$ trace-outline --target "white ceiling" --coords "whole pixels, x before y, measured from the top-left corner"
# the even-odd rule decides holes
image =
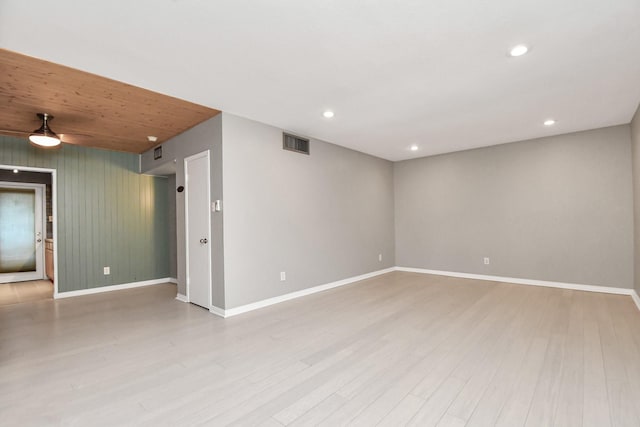
[[[5,48],[146,88],[389,159],[398,160],[630,122],[640,99],[640,0],[491,0],[482,2],[467,0],[304,0],[174,0],[46,1],[2,0],[0,7],[0,47]],[[519,59],[506,56],[510,47],[519,43],[530,44],[532,51]],[[549,116],[559,122],[549,129],[541,124]],[[326,108],[336,112],[330,121],[321,115]],[[412,143],[421,147],[416,153],[408,150]]]

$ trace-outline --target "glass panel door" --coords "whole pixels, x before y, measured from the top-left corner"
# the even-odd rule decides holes
[[[12,273],[36,271],[35,221],[35,189],[5,188],[0,188],[0,273]]]
[[[7,183],[3,181],[0,185],[0,283],[14,282],[30,280],[38,280],[43,278],[43,205],[43,185],[38,184]]]

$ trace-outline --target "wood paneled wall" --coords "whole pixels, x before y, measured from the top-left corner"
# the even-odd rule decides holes
[[[167,179],[137,174],[139,161],[137,154],[133,154],[65,145],[58,150],[44,150],[33,147],[23,139],[0,136],[0,164],[57,169],[57,198],[58,250],[59,292],[63,292],[168,277],[169,273],[168,210]],[[103,266],[111,266],[111,276],[103,275]]]

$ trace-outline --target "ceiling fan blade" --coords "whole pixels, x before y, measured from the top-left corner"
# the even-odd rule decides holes
[[[25,131],[8,129],[0,129],[0,134],[8,134],[27,135],[31,133],[29,131]]]
[[[89,135],[83,134],[71,134],[59,133],[58,136],[63,143],[75,144],[79,144],[90,140],[93,138]]]

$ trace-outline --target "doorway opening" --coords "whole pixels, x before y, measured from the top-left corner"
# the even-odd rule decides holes
[[[58,291],[57,265],[56,183],[56,170],[52,169],[7,165],[0,165],[0,305],[54,298]]]

